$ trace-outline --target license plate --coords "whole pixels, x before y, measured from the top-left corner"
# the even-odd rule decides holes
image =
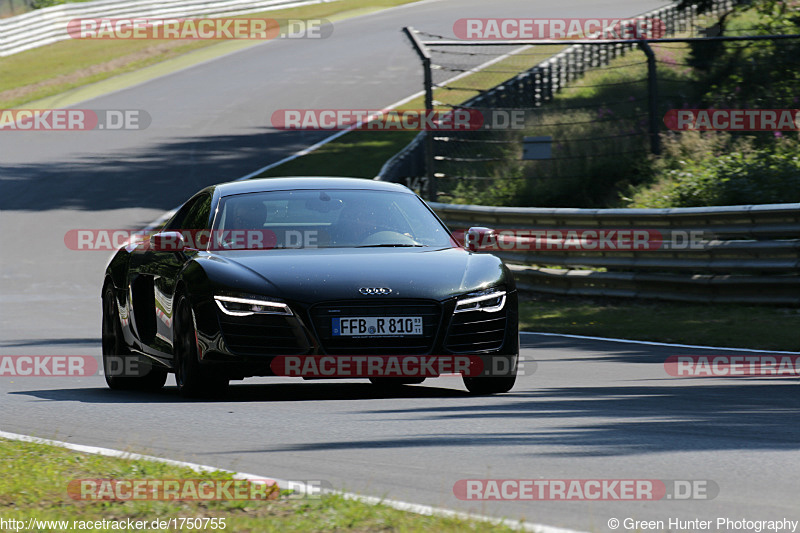
[[[332,336],[405,336],[422,335],[422,317],[337,317],[332,319]]]

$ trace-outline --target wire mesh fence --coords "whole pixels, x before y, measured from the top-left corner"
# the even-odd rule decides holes
[[[514,54],[513,59],[502,59],[487,67],[484,77],[506,77],[505,81],[491,89],[478,91],[462,105],[445,101],[450,94],[462,90],[459,84],[445,85],[446,96],[437,99],[440,106],[478,108],[491,123],[488,130],[434,134],[434,171],[440,195],[481,196],[490,188],[497,197],[487,199],[498,204],[519,196],[523,187],[547,203],[563,203],[558,196],[567,197],[578,205],[585,202],[582,196],[591,197],[604,185],[594,178],[588,188],[582,185],[587,175],[608,175],[619,157],[646,157],[648,153],[647,69],[644,54],[633,45],[604,43],[595,45],[576,45],[553,53],[553,45],[531,46]],[[524,139],[531,136],[552,138],[551,150],[548,159],[528,161],[524,159]],[[523,124],[498,124],[490,119],[498,109],[523,111]],[[508,63],[520,64],[526,60],[539,66],[508,79],[514,70]],[[431,53],[440,62],[457,55],[448,49],[446,54]],[[600,74],[585,78],[590,69]]]

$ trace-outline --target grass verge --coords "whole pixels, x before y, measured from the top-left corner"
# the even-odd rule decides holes
[[[0,59],[0,108],[16,107],[25,103],[55,95],[121,74],[128,73],[197,50],[214,46],[230,45],[232,41],[208,40],[66,40]],[[246,15],[242,18],[319,19],[340,20],[377,10],[409,3],[417,0],[340,0],[331,2],[287,9],[282,9]],[[242,46],[256,43],[242,41]]]
[[[800,351],[800,333],[796,327],[800,318],[800,309],[758,306],[711,304],[706,305],[670,302],[610,301],[564,298],[542,298],[520,303],[520,328],[529,331],[571,334],[673,343],[770,350]]]
[[[330,494],[317,499],[294,499],[285,495],[278,500],[258,501],[92,501],[74,500],[66,493],[69,481],[75,479],[231,479],[230,474],[221,472],[199,474],[190,469],[144,460],[131,460],[91,455],[42,444],[12,441],[0,439],[0,519],[5,520],[7,525],[0,525],[0,531],[15,531],[8,528],[8,520],[69,520],[69,529],[75,529],[71,521],[113,521],[124,522],[128,519],[151,522],[155,519],[164,520],[180,517],[191,518],[225,518],[226,530],[238,533],[259,532],[364,531],[407,532],[513,531],[507,527],[453,518],[424,516],[397,510],[383,505],[369,505]],[[144,529],[138,531],[197,531],[190,527],[172,529]],[[24,531],[58,531],[54,527],[25,528]],[[89,528],[85,531],[103,531],[111,529]]]

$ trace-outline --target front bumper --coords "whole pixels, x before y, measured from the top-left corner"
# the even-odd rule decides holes
[[[349,356],[364,355],[386,356],[393,355],[438,355],[442,356],[473,355],[480,358],[485,369],[515,368],[519,349],[517,291],[510,291],[503,310],[493,313],[478,311],[454,313],[456,299],[446,301],[398,299],[327,301],[308,305],[290,302],[293,315],[257,315],[235,317],[223,314],[213,303],[204,303],[197,311],[198,347],[202,364],[216,367],[218,371],[236,380],[251,376],[275,376],[270,365],[275,357],[309,355]],[[403,337],[337,337],[332,334],[330,324],[333,317],[349,316],[423,316],[423,335]]]

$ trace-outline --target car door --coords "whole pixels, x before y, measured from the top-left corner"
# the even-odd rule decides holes
[[[185,264],[198,254],[199,250],[195,246],[195,238],[198,231],[209,228],[212,194],[205,192],[194,197],[182,207],[176,215],[161,231],[176,231],[183,234],[188,246],[182,251],[160,250],[148,244],[139,245],[131,256],[129,283],[133,311],[137,335],[143,344],[142,349],[153,355],[171,359],[172,355],[172,324],[174,312],[174,299],[177,279]]]

